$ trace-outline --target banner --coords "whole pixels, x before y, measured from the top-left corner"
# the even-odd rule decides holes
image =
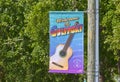
[[[84,28],[83,21],[84,23],[83,17],[84,19],[84,13],[79,11],[52,11],[49,13],[50,21],[50,26],[49,30],[50,34],[49,36],[50,40],[50,50],[49,54],[50,58],[49,65],[49,72],[54,73],[83,73],[84,71],[84,53]]]

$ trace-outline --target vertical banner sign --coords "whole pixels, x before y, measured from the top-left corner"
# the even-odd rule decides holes
[[[49,72],[56,73],[83,73],[84,69],[84,51],[84,28],[83,21],[84,23],[83,17],[84,13],[79,11],[52,11],[49,13],[50,19],[50,26],[49,30],[50,34],[50,49],[49,56],[50,54],[49,68]]]

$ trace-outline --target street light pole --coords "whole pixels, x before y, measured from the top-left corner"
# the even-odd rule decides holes
[[[88,56],[87,70],[87,82],[95,82],[95,70],[96,72],[95,67],[95,61],[96,63],[95,53],[96,43],[95,45],[96,41],[96,35],[95,37],[96,33],[96,8],[95,3],[96,5],[95,0],[88,0],[88,54],[87,58]]]
[[[88,0],[88,57],[87,72],[87,82],[99,82],[99,0]]]
[[[99,82],[99,0],[96,0],[96,45],[95,56],[96,60],[95,65],[95,82]]]

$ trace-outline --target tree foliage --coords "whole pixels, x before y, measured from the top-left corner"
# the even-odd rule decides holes
[[[119,29],[120,31],[119,27],[120,21],[120,12],[118,8],[120,8],[120,1],[118,0],[105,0],[103,4],[101,1],[101,10],[102,12],[100,13],[102,17],[99,19],[101,19],[100,34],[100,40],[101,38],[100,45],[100,54],[101,52],[100,56],[101,60],[100,66],[101,64],[101,72],[104,77],[105,82],[114,81],[111,79],[115,77],[114,76],[117,74],[118,76],[118,69],[117,64],[118,66],[119,56],[118,56],[120,53],[119,54],[120,47],[119,42],[120,38],[119,33],[120,33]],[[110,77],[109,78],[109,79],[106,78]],[[103,70],[106,69],[108,70]]]

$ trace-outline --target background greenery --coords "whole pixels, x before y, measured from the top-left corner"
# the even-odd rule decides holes
[[[87,9],[87,0],[0,0],[0,81],[3,82],[83,82],[83,79],[86,78],[87,55],[87,15],[85,12],[85,31],[85,36],[84,34],[85,41],[84,43],[85,47],[84,52],[85,52],[84,56],[85,60],[85,73],[81,75],[75,74],[52,74],[48,73],[49,59],[49,31],[48,33],[49,25],[49,11],[68,11],[75,10],[76,8],[80,11],[88,10]],[[100,42],[100,74],[103,80],[103,82],[114,82],[114,76],[120,75],[120,70],[119,72],[120,66],[120,1],[118,0],[100,0]]]

